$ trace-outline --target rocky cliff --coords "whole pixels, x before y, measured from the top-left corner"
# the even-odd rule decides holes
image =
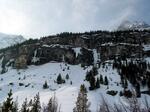
[[[22,43],[8,48],[2,49],[0,51],[0,56],[3,67],[1,67],[6,69],[7,68],[5,67],[9,65],[19,69],[21,68],[25,68],[29,65],[33,64],[38,65],[46,63],[50,61],[54,61],[61,62],[63,61],[70,64],[75,64],[90,65],[98,63],[118,57],[123,58],[141,58],[144,56],[148,56],[149,52],[149,50],[144,51],[144,46],[142,45],[146,45],[150,44],[150,31],[143,30],[145,31],[118,31],[114,32],[100,31],[81,33],[64,33],[52,36],[44,37],[38,40],[37,39],[35,40],[31,39],[26,41]]]

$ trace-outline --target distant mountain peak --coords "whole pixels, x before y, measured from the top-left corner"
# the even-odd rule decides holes
[[[0,32],[0,49],[3,48],[4,48],[14,45],[18,43],[20,43],[26,40],[22,35],[15,35],[5,34]]]
[[[150,30],[150,25],[143,21],[133,21],[133,22],[126,20],[127,21],[123,21],[118,27],[117,30],[147,30],[145,29]]]

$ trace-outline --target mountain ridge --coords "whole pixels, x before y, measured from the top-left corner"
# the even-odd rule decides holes
[[[16,44],[24,42],[26,39],[21,35],[14,35],[2,33],[0,31],[0,49],[8,47]]]
[[[142,100],[146,97],[150,101],[149,93],[150,87],[147,82],[150,82],[150,67],[148,63],[150,62],[150,31],[135,31],[118,31],[114,32],[100,31],[80,33],[65,33],[59,34],[52,36],[45,37],[38,39],[30,39],[20,44],[9,47],[5,49],[0,49],[0,74],[0,87],[1,91],[0,98],[0,102],[4,101],[9,90],[12,89],[13,93],[13,98],[19,98],[19,106],[25,98],[32,99],[36,93],[40,92],[41,103],[47,103],[48,98],[54,93],[58,99],[59,103],[63,106],[61,108],[62,112],[72,112],[75,106],[78,93],[80,89],[80,85],[84,84],[87,89],[88,100],[92,103],[90,108],[92,112],[96,112],[97,107],[102,101],[101,95],[108,100],[110,100],[109,105],[118,104],[130,104],[126,98],[130,97],[135,94],[131,92],[134,89],[138,95],[140,103],[144,104]],[[137,87],[135,83],[139,84],[139,81],[141,85],[144,82],[145,82],[145,86]],[[47,81],[48,87],[43,89],[43,83]],[[97,81],[99,84],[99,79],[102,81],[99,87],[95,85]],[[62,76],[61,80],[57,81],[59,76]],[[65,77],[69,76],[69,78]]]

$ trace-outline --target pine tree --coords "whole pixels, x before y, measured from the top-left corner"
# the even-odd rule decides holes
[[[29,112],[28,105],[28,103],[27,98],[26,98],[22,105],[21,110],[21,112]]]
[[[58,102],[56,96],[55,98],[55,94],[52,98],[51,97],[48,103],[43,112],[56,112],[60,111],[60,108],[58,106]]]
[[[125,79],[124,88],[128,88],[128,83],[127,79]]]
[[[34,98],[33,106],[31,110],[31,112],[40,112],[41,110],[40,99],[39,92]]]
[[[83,83],[80,87],[80,91],[85,91],[83,92],[87,93],[87,90],[84,84]]]
[[[49,88],[48,83],[47,85],[47,81],[45,81],[45,83],[43,85],[43,89],[45,89]]]
[[[123,88],[125,88],[125,84],[124,77],[121,77],[121,83]]]
[[[57,82],[58,84],[62,84],[63,82],[63,80],[61,74],[59,74],[57,78]]]
[[[13,103],[13,107],[12,112],[18,112],[18,101],[17,100]]]
[[[138,82],[136,85],[136,93],[137,97],[141,97],[140,84]]]
[[[3,74],[7,72],[6,67],[5,67],[7,62],[5,58],[2,60],[2,64],[1,67],[2,69],[1,74]]]
[[[87,77],[85,77],[87,81],[90,81],[90,79],[92,75],[92,71],[87,72],[89,71],[87,71],[86,76]]]
[[[107,85],[108,85],[108,80],[106,76],[105,75],[105,79],[104,84]]]
[[[13,110],[13,104],[14,104],[12,96],[12,90],[10,90],[9,94],[8,92],[8,97],[4,103],[3,104],[2,108],[2,112],[12,112]]]
[[[89,110],[89,106],[90,106],[88,103],[87,94],[84,90],[81,89],[78,95],[77,99],[76,106],[73,110],[73,112],[92,112]],[[84,86],[80,87],[81,88]]]
[[[33,100],[31,99],[28,104],[30,106],[34,105],[33,104]]]
[[[70,85],[72,85],[72,81],[70,81]]]
[[[97,78],[96,83],[96,88],[100,88],[100,82],[99,78]]]
[[[90,81],[90,85],[89,90],[94,90],[95,88],[95,77],[93,76],[91,77],[89,83]]]
[[[102,74],[101,76],[100,74],[100,83],[103,84],[104,83],[103,78]]]
[[[67,73],[66,77],[67,81],[69,79],[69,75]]]
[[[93,67],[92,72],[95,77],[98,73],[97,67]]]

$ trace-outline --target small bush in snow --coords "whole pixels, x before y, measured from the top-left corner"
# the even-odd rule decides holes
[[[112,91],[107,91],[107,94],[114,96],[117,95],[118,91],[110,90]]]
[[[19,83],[19,86],[24,86],[24,83]]]
[[[30,84],[29,82],[26,86],[25,84],[25,87],[29,87],[30,85]]]
[[[72,85],[72,81],[70,81],[70,85]]]
[[[69,75],[67,73],[66,77],[67,81],[69,79]]]
[[[43,85],[43,89],[45,89],[49,88],[48,83],[47,85],[47,81],[45,81],[45,83]]]
[[[13,86],[15,84],[12,82],[10,82],[9,85]]]
[[[68,65],[67,70],[70,70],[70,67]]]

